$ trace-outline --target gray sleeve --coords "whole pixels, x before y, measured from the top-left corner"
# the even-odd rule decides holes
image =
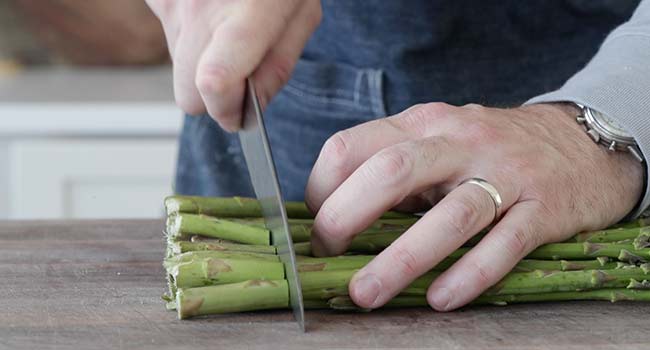
[[[646,160],[650,160],[650,0],[643,0],[629,21],[621,25],[609,34],[597,53],[585,67],[566,82],[560,89],[531,99],[525,104],[567,101],[579,103],[617,119],[636,140]],[[630,217],[637,217],[650,206],[650,181],[648,181],[643,199]]]

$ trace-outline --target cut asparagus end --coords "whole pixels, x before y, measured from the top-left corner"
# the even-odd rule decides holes
[[[287,280],[250,280],[244,282],[196,288],[179,289],[176,295],[176,306],[179,319],[185,319],[194,316],[269,309],[281,309],[289,307],[289,295]]]

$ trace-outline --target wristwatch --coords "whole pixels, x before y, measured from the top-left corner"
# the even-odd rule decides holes
[[[580,124],[585,126],[587,134],[591,137],[594,142],[601,144],[607,147],[610,152],[619,151],[631,153],[640,163],[644,161],[642,154],[634,138],[626,131],[624,127],[615,120],[598,111],[580,104],[575,104],[581,109],[582,113],[576,117],[576,121]]]

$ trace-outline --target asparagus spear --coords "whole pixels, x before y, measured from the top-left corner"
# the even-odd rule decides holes
[[[524,259],[517,264],[513,270],[513,272],[531,272],[537,270],[551,271],[555,270],[560,271],[588,270],[595,269],[607,270],[617,268],[619,263],[615,262],[609,262],[607,258],[599,258],[601,259],[585,260],[546,260]]]
[[[186,238],[192,235],[197,234],[220,239],[224,239],[240,243],[259,245],[271,245],[271,237],[270,233],[267,229],[203,215],[189,214],[179,214],[168,217],[167,230],[168,237],[175,240]]]
[[[614,302],[623,301],[650,301],[650,291],[646,290],[637,290],[621,288],[610,288],[593,290],[530,294],[499,295],[491,296],[480,296],[469,304],[474,305],[488,304],[499,305],[505,305],[513,303],[536,302],[570,301],[585,300],[597,300]],[[383,307],[389,308],[416,307],[428,307],[428,302],[424,296],[396,296]],[[370,309],[361,308],[355,305],[351,299],[347,296],[338,296],[328,300],[327,305],[333,309],[345,311],[370,311]]]
[[[381,232],[383,230],[393,231],[398,229],[402,229],[404,230],[413,225],[420,218],[416,217],[406,217],[402,218],[380,218],[371,224],[367,229],[369,231]],[[250,217],[246,218],[229,218],[229,220],[245,224],[262,227],[265,227],[264,220],[262,217]],[[298,226],[303,226],[311,229],[314,223],[314,219],[294,218],[288,218],[289,227]]]
[[[192,251],[165,258],[163,265],[179,263],[208,258],[223,259],[239,259],[257,261],[263,261],[276,262],[280,261],[277,255],[247,252],[233,251]]]
[[[238,197],[227,198],[217,197],[183,196],[176,195],[165,198],[165,205],[168,215],[180,213],[194,213],[227,218],[228,217],[262,217],[262,212],[258,201],[252,198]],[[287,201],[285,204],[288,218],[313,218],[313,214],[309,210],[303,202],[297,202]],[[381,218],[412,218],[412,215],[405,214],[394,212],[387,212]]]
[[[227,220],[204,215],[182,213],[169,216],[167,222],[167,234],[173,240],[180,241],[198,235],[213,238],[254,245],[269,245],[271,241],[271,234],[263,225],[253,224],[244,220]],[[408,226],[402,226],[380,223],[376,227],[372,227],[359,234],[353,242],[352,249],[356,249],[361,252],[378,252],[387,246],[404,232]],[[309,242],[311,235],[311,225],[295,223],[290,226],[291,238],[296,242]]]
[[[600,243],[595,243],[585,242],[583,243],[558,243],[543,245],[532,252],[526,257],[530,258],[547,259],[586,259],[599,256],[615,258],[622,261],[635,262],[645,262],[650,256],[650,249],[635,249],[634,244]]]
[[[357,235],[350,244],[347,251],[356,253],[367,254],[379,253],[388,246],[404,232],[400,231],[382,231],[384,232],[370,233]],[[311,255],[311,246],[309,242],[294,243],[294,249],[296,254],[305,255]]]
[[[650,227],[626,228],[620,227],[622,228],[615,228],[603,230],[579,233],[574,236],[566,242],[590,242],[594,243],[617,242],[631,240],[642,234],[650,233]]]
[[[170,305],[176,308],[180,319],[184,319],[194,316],[213,314],[258,310],[288,308],[289,295],[287,281],[279,278],[278,280],[252,280],[236,283],[195,288],[179,289],[176,295],[175,305]]]
[[[366,265],[366,264],[375,257],[371,255],[360,255],[340,256],[319,258],[297,255],[297,268],[299,272],[321,271],[350,270],[359,269]]]
[[[273,262],[267,261],[262,263],[258,260],[205,258],[171,264],[167,265],[167,272],[173,279],[172,281],[178,289],[220,284],[239,282],[252,279],[262,279],[275,280],[284,278],[284,265],[280,262]]]
[[[623,288],[627,287],[631,279],[643,280],[647,277],[644,269],[637,267],[629,267],[631,268],[607,270],[591,270],[556,272],[547,272],[539,271],[527,273],[512,273],[508,275],[501,281],[486,291],[483,295],[527,294],[554,292],[562,292],[603,288]]]
[[[262,211],[258,201],[256,199],[243,197],[231,197],[233,198],[219,197],[181,196],[176,195],[165,198],[165,205],[168,215],[179,213],[191,213],[228,218],[232,217],[236,218],[247,217],[262,217]],[[285,202],[288,217],[296,218],[311,218],[314,217],[303,202]]]
[[[530,294],[584,290],[603,288],[624,288],[629,285],[631,279],[642,280],[647,279],[647,268],[632,266],[627,268],[606,270],[554,271],[514,272],[509,274],[497,284],[486,291],[483,295]],[[347,286],[356,269],[331,271],[306,272],[300,274],[304,298],[309,299],[320,299],[343,295],[347,295]],[[429,286],[440,272],[436,271],[431,271],[418,278],[402,291],[402,295],[425,295]]]
[[[243,252],[247,252],[267,254],[276,254],[276,246],[260,245],[252,245],[224,242],[223,240],[213,239],[193,239],[190,241],[172,241],[168,243],[168,246],[174,254],[179,254],[194,251],[214,251]]]
[[[633,221],[621,223],[613,226],[613,228],[632,228],[650,226],[650,218],[640,218],[638,219]]]

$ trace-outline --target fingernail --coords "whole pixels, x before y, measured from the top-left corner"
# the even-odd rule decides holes
[[[447,288],[441,287],[435,289],[431,295],[430,302],[436,310],[444,311],[448,310],[451,303],[451,293]]]
[[[381,283],[375,274],[367,274],[354,281],[352,287],[352,293],[354,297],[354,300],[359,306],[371,308],[373,307],[379,295],[381,288]]]

